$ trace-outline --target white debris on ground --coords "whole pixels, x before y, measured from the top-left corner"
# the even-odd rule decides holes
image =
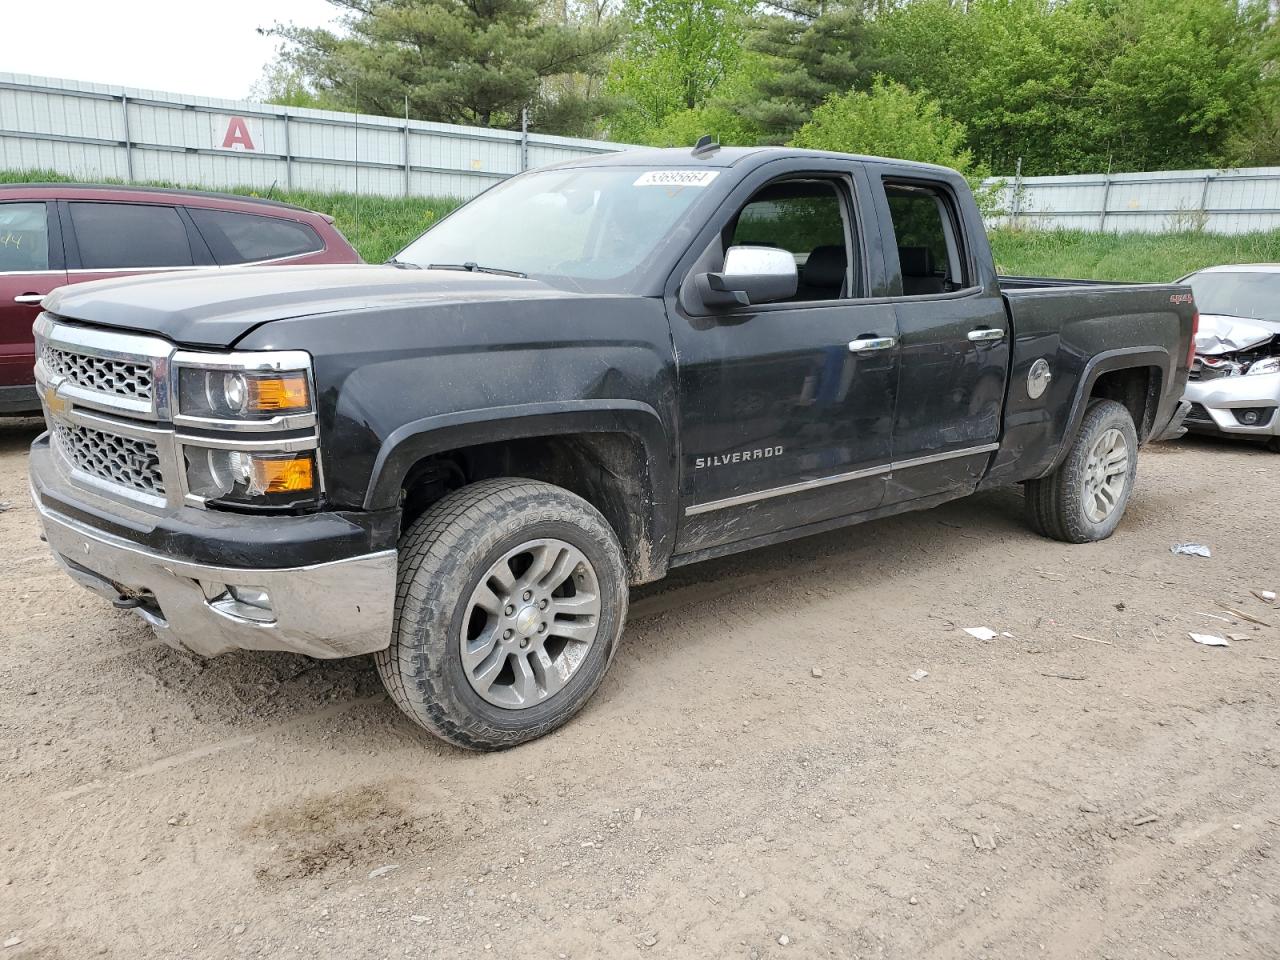
[[[1201,634],[1197,633],[1189,633],[1189,635],[1196,643],[1208,646],[1229,647],[1230,643],[1227,639],[1214,635]]]

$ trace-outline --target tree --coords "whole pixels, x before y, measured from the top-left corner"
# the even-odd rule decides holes
[[[670,115],[703,107],[719,83],[735,68],[739,58],[749,0],[627,0],[621,18],[630,25],[620,55],[612,61],[606,91],[618,97],[623,107],[609,120],[608,133],[616,139],[648,143],[651,135]]]
[[[316,94],[351,109],[393,116],[403,115],[407,96],[410,115],[416,119],[500,127],[517,127],[522,108],[531,104],[550,113],[555,101],[545,87],[550,78],[601,71],[603,57],[616,43],[616,34],[608,24],[566,23],[545,16],[538,0],[328,0],[345,12],[342,31],[279,25],[269,31],[286,41],[281,56],[283,64],[303,79]]]
[[[1264,68],[1262,40],[1275,30],[1265,3],[1224,0],[1133,0],[1118,7],[1110,22],[1118,50],[1106,60],[1093,92],[1107,107],[1098,133],[1120,169],[1167,169],[1224,165],[1234,161],[1231,139],[1259,115],[1276,83]]]
[[[981,209],[992,212],[998,200],[998,189],[983,187],[983,180],[991,174],[985,164],[975,162],[973,152],[966,146],[967,132],[964,125],[944,114],[938,102],[921,92],[913,92],[901,84],[878,77],[868,92],[853,91],[829,96],[795,135],[792,146],[895,158],[942,165],[957,170],[969,181]]]
[[[703,135],[710,135],[723,145],[753,145],[763,142],[764,133],[738,106],[755,79],[766,66],[761,65],[759,55],[744,51],[734,69],[716,85],[706,102],[700,106],[671,113],[644,134],[644,142],[654,146],[693,146]]]
[[[997,170],[1012,172],[1018,157],[1024,158],[1023,171],[1030,174],[1106,169],[1106,155],[1097,132],[1104,108],[1091,93],[1100,63],[1113,53],[1114,45],[1101,4],[1110,0],[971,0],[966,9],[942,0],[916,0],[885,15],[881,39],[896,65],[891,76],[937,99],[946,113],[965,124],[974,153]]]
[[[973,152],[966,146],[967,132],[964,125],[944,114],[938,102],[921,92],[914,92],[901,84],[878,77],[868,92],[853,91],[829,96],[795,135],[791,145],[798,147],[895,158],[944,165],[970,176],[985,176],[987,171],[974,161]]]
[[[887,9],[876,18],[877,40],[891,60],[888,75],[939,100],[944,112],[965,124],[974,154],[1001,172],[1011,172],[1021,156],[1024,174],[1042,174],[1212,166],[1232,160],[1231,131],[1245,128],[1259,113],[1259,101],[1276,81],[1263,50],[1276,30],[1261,0],[969,0],[963,5],[944,0],[886,1]]]
[[[251,99],[266,103],[305,108],[339,110],[343,109],[341,104],[329,101],[312,89],[300,72],[277,58],[264,68],[262,77],[250,87],[249,95]]]
[[[747,48],[759,55],[752,82],[728,105],[761,131],[765,141],[783,143],[807,120],[814,109],[833,93],[868,88],[874,76],[888,68],[889,62],[876,43],[874,23],[868,18],[864,0],[780,0],[772,6],[773,12],[757,19],[746,37]]]

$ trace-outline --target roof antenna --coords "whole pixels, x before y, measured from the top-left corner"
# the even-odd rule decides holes
[[[708,134],[700,137],[692,151],[691,155],[698,158],[709,156],[720,150],[720,145],[714,136]]]

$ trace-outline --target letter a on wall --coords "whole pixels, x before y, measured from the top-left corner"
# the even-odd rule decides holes
[[[234,149],[238,146],[242,149],[253,151],[255,147],[246,122],[242,117],[232,117],[229,122],[222,145],[222,149]]]
[[[210,121],[212,145],[215,149],[225,150],[257,152],[262,142],[262,123],[260,118],[248,118],[237,116],[213,115]]]

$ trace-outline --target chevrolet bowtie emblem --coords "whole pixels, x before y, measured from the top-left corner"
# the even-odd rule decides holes
[[[42,399],[48,411],[55,414],[64,414],[68,412],[71,405],[69,400],[58,392],[61,385],[67,378],[60,377],[43,386]]]

